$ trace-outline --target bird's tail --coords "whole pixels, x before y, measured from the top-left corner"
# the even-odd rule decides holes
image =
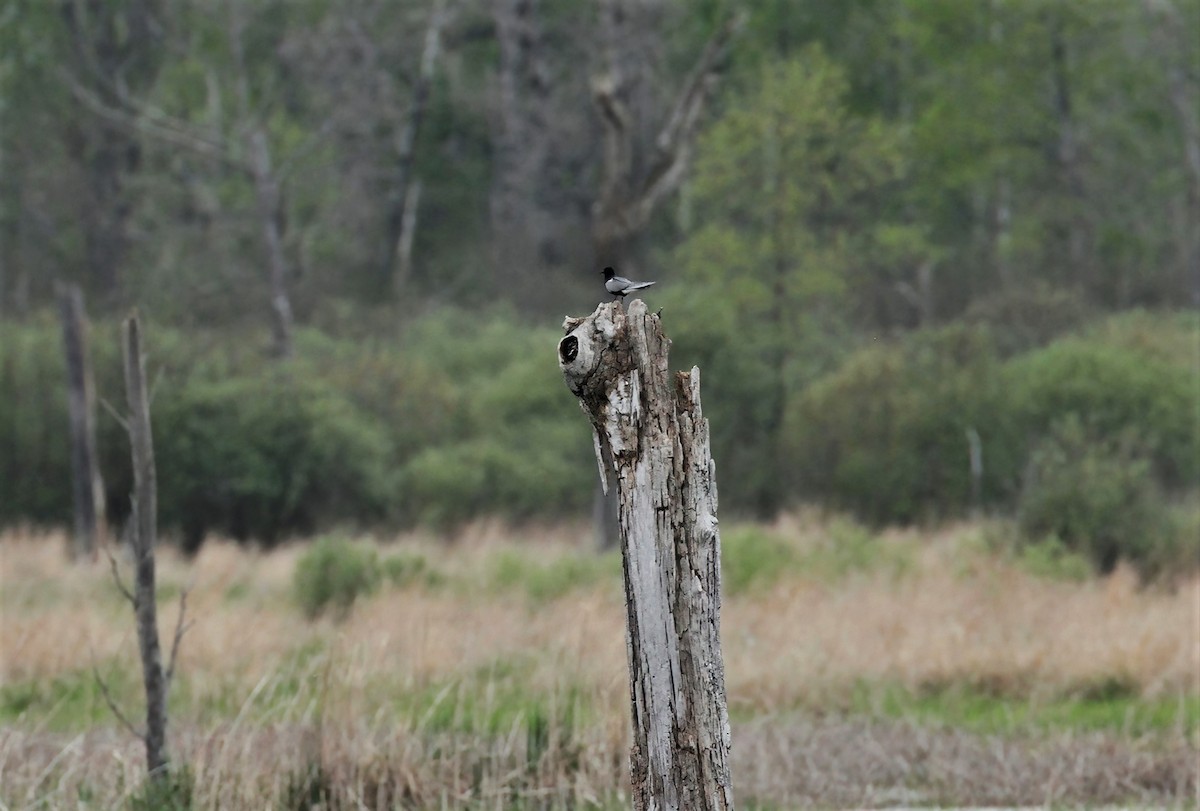
[[[626,288],[625,292],[629,292],[642,289],[647,288],[655,284],[654,280],[648,282],[644,282],[633,284]]]

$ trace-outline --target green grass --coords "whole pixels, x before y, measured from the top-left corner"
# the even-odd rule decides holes
[[[0,723],[38,724],[49,731],[74,731],[115,721],[92,670],[69,670],[48,679],[36,678],[0,684]],[[116,661],[98,663],[97,668],[108,687],[109,693],[129,718],[136,717],[142,705],[133,703],[140,698],[139,683],[132,672]]]
[[[832,521],[823,535],[809,543],[802,545],[795,539],[762,528],[749,525],[735,526],[722,536],[722,585],[725,592],[732,595],[743,594],[768,588],[785,575],[798,574],[833,583],[857,572],[884,571],[898,577],[913,567],[912,550],[885,542],[864,527],[848,519],[840,518]]]
[[[496,555],[484,575],[487,589],[493,592],[523,592],[531,604],[538,605],[560,599],[575,591],[597,588],[605,584],[615,586],[621,582],[621,561],[619,552],[598,555],[588,552],[560,557],[548,562],[541,562],[533,552],[507,550]]]
[[[1200,696],[1171,696],[1146,699],[1133,694],[1127,686],[1111,679],[1099,684],[1080,685],[1075,691],[1049,697],[996,695],[983,688],[964,685],[933,686],[915,691],[899,685],[858,684],[846,708],[850,713],[911,720],[920,723],[951,727],[987,734],[1070,731],[1110,731],[1133,737],[1153,734],[1194,732],[1200,729]]]
[[[580,726],[592,723],[596,716],[586,691],[580,686],[567,682],[549,690],[530,688],[529,681],[535,663],[526,658],[498,660],[461,677],[440,680],[406,692],[391,691],[391,704],[396,716],[422,731],[471,733],[489,736],[510,734],[514,729],[523,729],[542,749],[551,733],[560,741],[569,741]]]

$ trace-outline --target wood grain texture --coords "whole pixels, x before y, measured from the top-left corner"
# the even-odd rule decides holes
[[[597,454],[611,457],[618,492],[627,612],[627,645],[634,740],[631,755],[631,776],[635,809],[714,811],[734,808],[729,772],[730,733],[720,643],[720,544],[714,464],[711,458],[708,427],[701,410],[698,368],[670,375],[667,362],[670,343],[657,316],[648,314],[642,301],[634,300],[626,313],[619,302],[603,304],[588,318],[566,320],[558,357],[568,387],[577,396],[595,431]]]

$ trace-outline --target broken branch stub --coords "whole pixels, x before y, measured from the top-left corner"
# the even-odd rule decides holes
[[[627,651],[629,659],[633,730],[631,773],[635,809],[726,811],[733,808],[729,768],[730,735],[720,643],[720,558],[715,471],[710,452],[708,425],[701,411],[698,368],[670,375],[666,361],[670,344],[658,317],[647,313],[644,302],[634,299],[626,313],[619,302],[603,304],[587,318],[567,318],[558,348],[559,362],[569,389],[577,396],[592,425],[602,480],[611,469],[617,485],[627,609]]]

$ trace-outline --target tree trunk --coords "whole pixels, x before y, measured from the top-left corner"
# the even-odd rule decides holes
[[[546,57],[547,47],[542,21],[543,13],[538,0],[491,0],[490,5],[498,51],[494,116],[492,125],[493,173],[489,197],[489,212],[495,270],[507,276],[519,272],[532,292],[541,286],[543,250],[552,243],[556,212],[547,211],[547,179],[556,173],[551,165],[557,108],[553,107],[552,89],[554,85]]]
[[[60,285],[59,296],[66,362],[74,524],[73,557],[79,560],[95,560],[99,543],[105,531],[105,508],[103,483],[99,468],[95,434],[95,399],[93,378],[87,345],[86,326],[82,289],[77,285]]]
[[[128,420],[134,476],[132,539],[136,563],[134,604],[146,699],[146,726],[144,736],[147,755],[147,769],[152,780],[164,779],[167,774],[168,760],[166,750],[166,680],[162,662],[156,615],[155,573],[156,517],[156,476],[148,399],[145,377],[145,362],[141,347],[139,322],[136,312],[125,321],[123,347],[126,393],[130,411]]]
[[[289,358],[293,353],[292,331],[294,319],[287,287],[287,266],[280,223],[282,202],[278,178],[273,170],[266,133],[260,128],[256,128],[251,137],[251,173],[256,192],[258,214],[262,227],[268,262],[272,320],[273,354],[279,358]]]
[[[412,237],[416,224],[415,210],[419,195],[419,183],[412,178],[416,147],[429,97],[435,68],[440,49],[442,27],[445,23],[444,0],[435,0],[427,26],[417,80],[407,118],[396,142],[395,185],[391,191],[387,216],[386,253],[384,272],[397,300],[402,296],[411,256]]]
[[[710,454],[708,424],[701,412],[698,368],[670,376],[667,364],[668,341],[657,317],[647,314],[644,303],[635,299],[627,315],[619,302],[603,304],[586,319],[567,319],[557,352],[567,385],[579,399],[594,428],[601,477],[614,473],[620,505],[620,522],[627,607],[627,639],[634,738],[630,763],[634,809],[713,811],[734,808],[729,770],[730,733],[719,636],[720,558],[715,470]],[[603,453],[611,453],[612,469],[604,464]]]

